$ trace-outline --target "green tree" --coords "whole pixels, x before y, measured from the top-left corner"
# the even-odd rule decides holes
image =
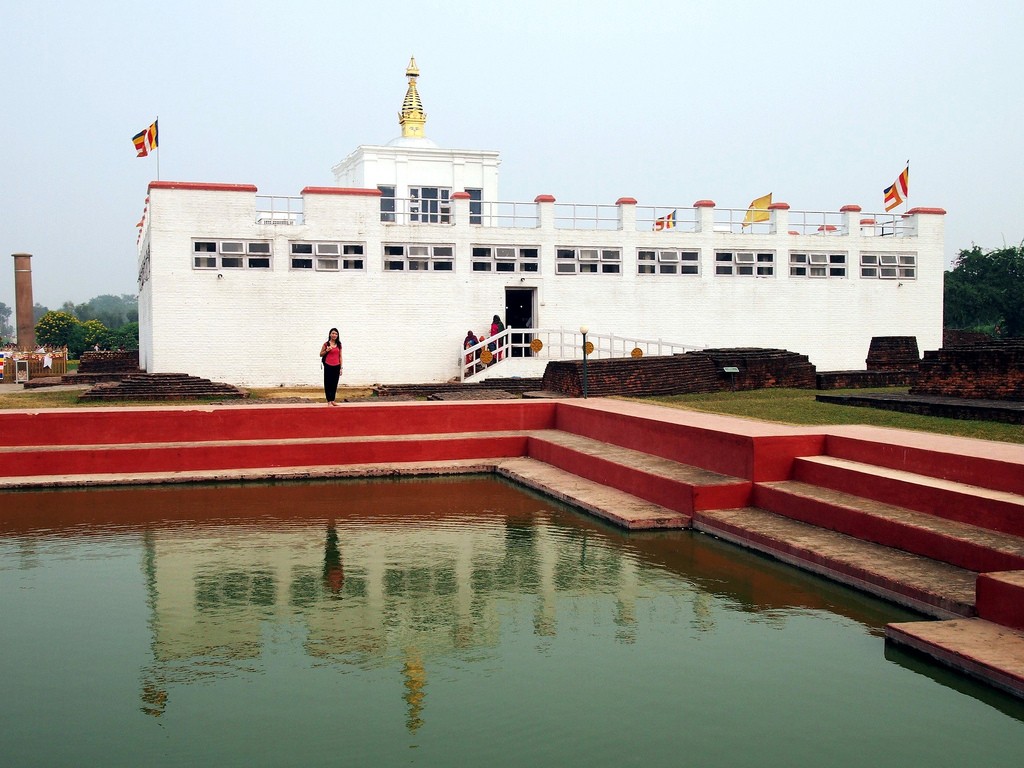
[[[73,312],[80,321],[99,320],[108,328],[113,329],[128,323],[138,321],[138,304],[137,297],[130,295],[124,294],[120,296],[103,295],[92,298],[87,302],[74,307]]]
[[[139,347],[139,326],[137,322],[131,322],[125,324],[118,328],[108,331],[102,344],[109,349],[137,350]]]
[[[93,319],[81,323],[84,348],[92,348],[95,344],[106,345],[106,338],[109,332],[106,326],[98,320]]]
[[[36,340],[40,344],[55,346],[70,346],[74,339],[76,329],[80,324],[76,318],[66,312],[48,311],[40,318],[35,327]]]
[[[1024,335],[1024,245],[985,251],[976,246],[961,251],[952,271],[945,273],[944,292],[944,326],[948,328],[983,330],[1000,327],[1002,335],[1018,337]]]
[[[38,323],[43,316],[50,311],[48,308],[36,302],[33,307],[33,322]]]

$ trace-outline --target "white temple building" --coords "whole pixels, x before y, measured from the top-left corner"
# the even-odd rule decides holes
[[[713,201],[647,206],[628,196],[606,204],[560,202],[546,193],[524,202],[501,201],[498,186],[499,152],[443,148],[425,136],[426,117],[417,88],[418,69],[412,60],[399,119],[401,136],[384,145],[362,145],[333,167],[335,186],[307,186],[296,196],[264,195],[251,184],[151,181],[139,238],[140,365],[149,372],[183,372],[244,386],[316,385],[322,382],[318,351],[330,328],[339,327],[344,349],[343,385],[437,382],[472,376],[540,376],[548,360],[580,355],[580,327],[587,327],[599,354],[664,354],[702,347],[770,347],[806,354],[819,371],[862,369],[873,336],[915,336],[922,351],[941,347],[944,256],[944,210],[935,207],[872,215],[851,204],[838,211],[796,211],[780,201],[766,207],[766,220],[746,224],[747,209],[719,209]],[[481,373],[466,365],[461,343],[469,330],[485,334],[495,313],[509,327],[500,361]]]

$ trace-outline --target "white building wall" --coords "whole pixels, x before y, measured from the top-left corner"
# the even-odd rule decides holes
[[[445,149],[439,148],[429,139],[396,139],[390,146],[363,145],[334,167],[335,184],[339,187],[376,189],[379,184],[395,185],[397,198],[409,197],[409,186],[430,186],[448,188],[455,192],[471,188],[483,189],[483,200],[498,200],[498,179],[499,155],[498,151]]]
[[[782,210],[778,235],[713,232],[708,208],[696,209],[703,218],[699,232],[635,231],[632,204],[622,203],[622,230],[567,229],[554,226],[552,202],[539,203],[541,227],[494,228],[468,224],[469,201],[455,201],[454,224],[382,224],[375,192],[324,188],[304,189],[304,224],[257,225],[255,188],[154,183],[150,193],[151,277],[139,294],[144,366],[152,372],[183,372],[246,386],[317,385],[322,379],[317,351],[330,326],[340,327],[345,360],[342,384],[445,381],[458,376],[459,349],[467,330],[486,331],[493,314],[504,314],[505,288],[536,288],[538,305],[533,327],[573,329],[586,324],[592,333],[611,333],[714,347],[752,346],[782,348],[808,355],[819,370],[863,369],[872,336],[915,335],[922,350],[941,347],[943,251],[942,212],[914,214],[907,219],[915,234],[910,237],[865,237],[855,224],[850,235],[789,235]],[[192,240],[197,239],[269,239],[273,244],[272,270],[197,270],[192,267]],[[289,242],[299,239],[365,243],[364,271],[321,272],[289,269]],[[454,272],[385,272],[382,253],[384,243],[452,244],[456,250]],[[540,246],[539,273],[474,273],[469,255],[474,244]],[[621,273],[556,275],[556,247],[616,247],[622,250]],[[701,275],[637,275],[637,248],[699,249]],[[789,250],[821,250],[823,246],[849,254],[846,279],[790,278]],[[917,279],[900,281],[859,278],[860,250],[914,252],[917,257]],[[762,278],[715,275],[715,249],[774,251],[775,276]]]

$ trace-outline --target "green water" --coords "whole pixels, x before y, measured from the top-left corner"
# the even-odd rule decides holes
[[[0,494],[0,763],[4,766],[630,766],[1020,766],[1024,761],[1024,704],[884,644],[885,623],[923,618],[696,533],[619,533],[553,502],[489,478],[417,482],[323,483]]]

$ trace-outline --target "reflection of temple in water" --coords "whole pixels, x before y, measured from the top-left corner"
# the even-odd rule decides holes
[[[154,657],[143,684],[143,710],[159,716],[167,703],[167,685],[215,675],[217,661],[229,667],[261,656],[266,622],[300,622],[305,630],[304,648],[310,656],[365,667],[393,665],[402,670],[409,731],[421,726],[429,685],[426,668],[431,658],[471,649],[486,649],[498,646],[503,598],[534,599],[533,632],[540,638],[557,632],[557,598],[569,595],[614,594],[616,640],[630,642],[634,633],[638,565],[592,532],[555,526],[540,520],[513,521],[503,517],[467,519],[409,524],[307,523],[265,528],[243,524],[150,531],[145,538]]]
[[[634,643],[649,623],[680,625],[680,641],[715,633],[722,610],[756,613],[758,621],[781,626],[793,609],[823,609],[849,617],[880,635],[891,614],[872,598],[835,600],[835,591],[816,577],[687,532],[623,534],[491,477],[465,477],[412,482],[292,483],[69,490],[33,494],[31,515],[0,518],[0,536],[16,541],[22,568],[36,567],[35,543],[40,531],[82,531],[83,510],[88,510],[88,533],[137,531],[142,541],[153,661],[142,672],[141,709],[158,716],[167,708],[171,687],[247,673],[283,634],[317,663],[397,670],[410,731],[424,723],[431,667],[469,652],[476,658],[488,658],[512,617],[526,616],[539,647],[580,622],[607,627],[612,642]],[[653,616],[648,596],[672,592]]]

